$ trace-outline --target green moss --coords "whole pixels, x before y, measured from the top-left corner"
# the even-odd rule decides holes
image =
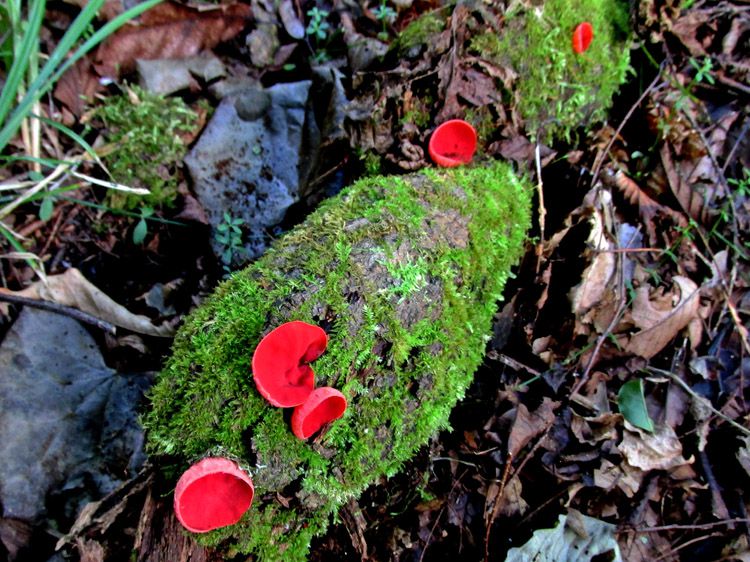
[[[431,37],[441,32],[445,29],[445,19],[440,10],[425,13],[407,25],[399,34],[395,43],[395,47],[398,53],[403,56],[407,55],[410,51],[427,43]]]
[[[365,178],[326,202],[304,222],[279,240],[262,258],[221,285],[207,301],[187,318],[175,341],[173,353],[151,393],[152,409],[144,418],[150,453],[176,455],[186,463],[218,449],[249,464],[256,488],[255,504],[239,524],[197,537],[202,542],[256,554],[261,560],[304,560],[312,536],[323,532],[338,508],[384,476],[394,475],[408,458],[436,432],[447,427],[450,410],[463,395],[483,357],[491,322],[510,270],[523,251],[532,191],[506,164],[496,163],[480,167],[441,171],[428,170],[411,176]],[[312,444],[294,438],[283,410],[268,405],[255,390],[250,369],[252,354],[263,333],[290,319],[325,325],[330,337],[327,350],[314,364],[317,386],[336,386],[348,397],[349,410]]]
[[[192,131],[198,116],[179,98],[167,98],[146,92],[134,85],[128,94],[108,98],[105,104],[96,109],[95,116],[103,122],[106,142],[112,145],[111,150],[102,158],[117,182],[133,187],[147,188],[151,193],[144,196],[109,190],[107,202],[111,207],[121,209],[132,209],[142,205],[156,207],[171,204],[176,196],[178,179],[175,171],[188,149],[180,135]]]
[[[604,119],[615,92],[624,81],[629,68],[627,4],[618,0],[547,0],[543,4],[507,15],[505,32],[500,37],[493,31],[475,36],[470,43],[470,50],[502,66],[511,66],[518,75],[517,88],[518,109],[525,120],[527,130],[543,142],[550,142],[553,138],[562,137],[569,141],[573,129]],[[583,21],[591,22],[594,30],[594,38],[589,49],[580,55],[573,52],[572,45],[572,33],[576,26]]]

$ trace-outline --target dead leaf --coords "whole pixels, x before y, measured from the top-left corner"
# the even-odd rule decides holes
[[[694,57],[702,57],[707,54],[706,48],[702,42],[698,40],[699,33],[698,31],[700,27],[707,23],[705,14],[698,10],[686,10],[674,23],[672,27],[671,32],[678,38]],[[700,33],[700,36],[706,37],[706,33]]]
[[[181,58],[198,55],[202,50],[212,49],[220,43],[232,39],[243,30],[250,15],[250,6],[239,3],[218,6],[214,9],[203,11],[173,2],[163,2],[142,14],[138,21],[127,24],[101,44],[96,53],[94,63],[99,74],[103,76],[118,76],[120,72],[128,72],[133,70],[136,59],[148,60],[152,59]]]
[[[519,514],[522,515],[526,512],[529,506],[522,496],[522,483],[516,474],[506,482],[502,496],[500,498],[501,484],[493,480],[488,487],[485,496],[485,526],[491,526],[497,515],[502,514],[509,518]],[[497,502],[501,502],[498,507]]]
[[[292,0],[282,0],[278,8],[278,12],[282,23],[286,31],[292,39],[300,40],[305,37],[305,28],[304,24],[297,15]]]
[[[59,101],[67,107],[73,115],[78,116],[82,115],[88,103],[96,93],[103,89],[98,77],[92,70],[90,61],[86,57],[76,62],[60,79],[55,87],[53,95]]]
[[[658,353],[684,328],[698,315],[700,303],[698,287],[691,279],[681,276],[674,276],[672,291],[665,293],[658,291],[651,295],[651,289],[647,284],[636,289],[631,314],[635,326],[641,330],[630,336],[619,336],[618,340],[626,352],[649,359]]]
[[[55,302],[67,306],[73,307],[120,327],[136,332],[159,337],[171,337],[174,333],[174,327],[166,323],[156,327],[146,316],[133,314],[113,300],[86,279],[79,270],[72,268],[62,274],[47,277],[46,282],[40,281],[21,291],[3,291],[7,293],[29,298]]]
[[[639,468],[631,466],[625,460],[617,465],[604,458],[600,467],[594,470],[594,485],[607,491],[610,491],[616,488],[620,489],[627,497],[632,498],[639,490],[641,486],[645,472]]]
[[[561,514],[555,527],[550,529],[540,529],[534,532],[533,536],[521,547],[511,549],[506,556],[506,562],[526,562],[532,560],[536,562],[589,562],[593,560],[603,559],[622,562],[616,538],[616,526],[582,514],[576,510],[570,508],[567,515]]]
[[[630,465],[645,471],[654,470],[668,470],[684,464],[692,464],[693,458],[685,460],[682,455],[682,445],[673,429],[665,424],[655,424],[654,432],[649,433],[626,422],[622,441],[618,446],[619,450]]]
[[[618,435],[616,428],[623,420],[622,414],[606,413],[596,417],[589,417],[585,418],[574,413],[571,422],[571,430],[577,438],[579,442],[592,445],[611,439],[616,439]]]
[[[549,400],[549,397],[544,397],[542,404],[531,414],[524,404],[519,403],[515,420],[511,429],[508,441],[508,453],[514,458],[531,440],[545,431],[553,424],[556,418],[555,410],[561,403]]]
[[[168,95],[183,89],[194,88],[198,86],[193,76],[200,78],[205,83],[226,75],[226,70],[222,62],[216,56],[208,51],[197,56],[178,59],[172,59],[136,60],[137,69],[140,79],[140,85],[149,92],[164,95]]]
[[[750,474],[750,437],[745,437],[740,440],[743,444],[742,447],[738,450],[737,454],[737,458],[741,465],[749,476]]]

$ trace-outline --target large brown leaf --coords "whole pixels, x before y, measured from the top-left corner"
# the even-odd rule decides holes
[[[213,48],[221,42],[232,39],[244,28],[250,15],[250,6],[238,3],[220,6],[212,10],[204,11],[172,2],[165,2],[145,12],[137,22],[124,26],[100,46],[96,54],[94,63],[100,75],[115,76],[118,72],[133,70],[136,58],[146,60],[172,58],[181,58],[196,55],[203,50]]]
[[[134,71],[136,60],[173,59],[185,58],[213,48],[220,43],[232,39],[244,29],[251,12],[247,4],[236,3],[218,6],[205,10],[170,2],[164,2],[145,12],[135,21],[125,25],[100,45],[92,59],[86,56],[60,78],[53,95],[75,115],[79,116],[83,113],[86,103],[101,86],[99,79],[103,76],[117,78],[121,73]],[[104,18],[112,15],[103,14]]]
[[[530,413],[526,407],[522,403],[518,405],[516,418],[511,429],[508,441],[508,454],[515,458],[521,450],[526,445],[533,439],[548,429],[554,423],[556,416],[555,412],[560,404],[545,397],[542,403],[535,411]]]
[[[651,294],[648,284],[637,289],[631,313],[633,322],[641,330],[630,336],[622,336],[618,339],[627,352],[649,359],[658,353],[684,328],[693,320],[698,317],[700,303],[698,287],[691,279],[675,275],[672,292]]]

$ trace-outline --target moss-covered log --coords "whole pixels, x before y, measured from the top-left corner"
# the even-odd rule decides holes
[[[262,259],[231,278],[186,320],[175,341],[174,352],[152,393],[153,410],[145,418],[151,453],[176,455],[188,462],[208,453],[220,452],[238,459],[252,474],[256,490],[255,503],[239,524],[200,536],[209,545],[227,541],[240,551],[256,554],[261,560],[297,560],[305,557],[311,537],[323,531],[337,508],[383,476],[393,475],[428,438],[447,425],[450,410],[464,393],[483,355],[492,317],[510,270],[521,254],[529,218],[530,189],[506,164],[498,164],[447,171],[426,171],[411,176],[365,178],[327,202],[300,225],[280,239]],[[328,350],[313,364],[317,386],[328,385],[340,389],[349,400],[347,413],[311,443],[293,437],[288,412],[271,406],[257,393],[250,370],[252,354],[262,335],[290,319],[321,325],[329,334]]]

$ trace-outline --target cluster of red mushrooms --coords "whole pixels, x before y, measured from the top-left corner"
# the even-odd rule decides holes
[[[339,391],[331,387],[314,388],[314,369],[309,365],[325,351],[328,341],[327,335],[322,328],[299,321],[292,321],[277,327],[259,342],[252,359],[252,373],[258,391],[271,405],[282,408],[294,408],[291,420],[292,433],[303,441],[314,435],[326,425],[343,416],[347,406],[346,397]],[[208,457],[191,466],[181,477],[176,485],[174,503],[176,516],[183,526],[191,532],[201,533],[237,523],[252,504],[254,489],[252,479],[235,461],[221,457]],[[428,151],[433,161],[440,167],[454,167],[470,163],[477,146],[476,130],[464,120],[454,119],[445,122],[436,128],[428,143]],[[593,39],[593,28],[589,22],[582,22],[573,30],[572,49],[579,55],[588,49]]]
[[[327,335],[322,328],[299,321],[292,321],[281,325],[265,336],[257,346],[252,359],[252,373],[258,391],[273,407],[294,408],[291,421],[292,433],[303,441],[314,435],[329,423],[343,416],[347,406],[346,397],[339,391],[331,387],[315,388],[313,368],[309,365],[325,351],[328,341]],[[175,514],[182,525],[191,532],[201,533],[237,523],[252,504],[254,489],[252,478],[232,460],[221,457],[208,457],[191,466],[178,480],[174,500]]]

